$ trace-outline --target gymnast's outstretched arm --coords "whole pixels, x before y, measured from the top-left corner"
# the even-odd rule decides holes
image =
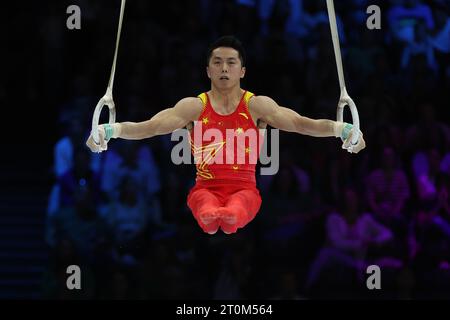
[[[177,129],[185,127],[189,123],[196,120],[199,116],[202,110],[203,104],[199,98],[189,97],[181,100],[173,107],[161,111],[148,120],[140,122],[129,122],[115,123],[111,125],[103,125],[99,126],[99,132],[100,144],[95,143],[91,134],[86,143],[92,152],[98,152],[106,149],[106,144],[110,138],[121,138],[131,140],[137,140],[170,133]]]
[[[326,119],[312,119],[301,115],[291,109],[280,106],[271,98],[264,96],[256,96],[250,100],[249,105],[252,114],[254,114],[256,118],[261,120],[273,127],[284,131],[293,132],[316,137],[337,137],[345,139],[344,146],[351,142],[352,129],[350,124]],[[355,146],[353,152],[356,153],[365,148],[365,142],[361,134],[358,144]]]

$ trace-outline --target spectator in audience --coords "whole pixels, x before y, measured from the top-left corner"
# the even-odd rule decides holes
[[[159,170],[156,164],[153,154],[150,148],[141,143],[130,143],[125,141],[121,141],[116,149],[111,149],[105,155],[104,167],[102,176],[101,187],[104,192],[108,195],[108,199],[113,200],[117,200],[119,195],[119,187],[123,177],[129,175],[133,177],[138,185],[138,196],[151,202],[156,192],[160,190]]]
[[[410,61],[420,55],[421,55],[425,58],[428,69],[433,72],[437,72],[438,67],[434,52],[433,44],[432,44],[431,40],[426,31],[426,28],[424,24],[419,22],[414,27],[415,31],[414,40],[405,45],[402,53],[401,62],[401,67],[405,69],[409,67]]]
[[[410,188],[406,174],[399,164],[398,158],[394,150],[390,147],[386,146],[380,156],[382,167],[372,171],[367,180],[367,191],[368,201],[370,208],[373,213],[375,218],[389,228],[393,228],[395,232],[404,225],[406,217],[404,211],[405,205],[410,196]]]
[[[144,198],[139,195],[139,185],[133,177],[129,176],[123,176],[119,189],[119,198],[111,202],[104,215],[105,221],[112,236],[115,256],[118,260],[117,262],[125,264],[129,263],[133,265],[137,263],[136,258],[140,256],[141,252],[145,249],[145,244],[148,236],[145,233],[150,222],[155,223],[151,208],[148,206]]]
[[[352,274],[351,278],[355,281],[362,278],[366,267],[369,262],[366,255],[370,246],[381,247],[393,239],[393,235],[391,231],[383,225],[376,221],[369,212],[362,212],[359,203],[360,199],[357,192],[351,188],[345,188],[343,191],[344,197],[342,200],[342,205],[339,211],[330,213],[327,219],[326,224],[327,239],[325,244],[311,265],[306,284],[306,289],[309,290],[314,285],[325,270],[333,267],[335,277],[339,277],[339,271]]]
[[[94,191],[91,185],[80,185],[74,192],[74,203],[70,206],[63,207],[51,217],[47,224],[47,228],[55,231],[51,233],[47,232],[47,240],[51,246],[58,243],[61,239],[66,238],[73,242],[76,251],[85,262],[92,263],[95,258],[94,254],[96,245],[106,237],[106,233],[105,226],[99,215],[95,201]]]
[[[388,11],[388,22],[391,34],[392,34],[395,40],[407,43],[412,43],[415,38],[415,26],[420,22],[425,23],[427,30],[434,30],[434,21],[431,9],[428,5],[424,4],[419,0],[392,0],[392,5]]]

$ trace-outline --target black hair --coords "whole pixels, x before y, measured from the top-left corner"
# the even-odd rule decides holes
[[[246,66],[245,65],[245,51],[243,46],[239,39],[233,36],[229,35],[225,36],[223,36],[214,41],[210,46],[207,53],[207,59],[206,61],[208,66],[212,55],[213,50],[220,47],[227,47],[235,49],[239,54],[239,58],[241,62],[242,67]]]

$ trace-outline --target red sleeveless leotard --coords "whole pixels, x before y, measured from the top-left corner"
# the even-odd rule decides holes
[[[203,110],[191,131],[191,148],[196,163],[197,173],[195,186],[190,190],[187,200],[188,205],[201,228],[208,233],[215,233],[219,227],[226,233],[233,233],[247,224],[256,216],[262,202],[260,194],[256,186],[255,171],[256,162],[263,142],[263,134],[259,132],[249,112],[248,103],[253,94],[245,91],[235,111],[228,115],[220,115],[214,109],[206,92],[199,95],[204,105]],[[224,210],[225,207],[227,212],[235,216],[236,222],[231,224],[227,219],[220,218],[209,224],[204,224],[200,216],[206,214],[210,215]]]
[[[207,93],[203,93],[199,95],[204,105],[203,110],[191,131],[191,149],[196,163],[197,173],[197,181],[214,180],[237,180],[255,183],[255,167],[263,139],[250,114],[248,106],[249,100],[253,97],[253,93],[245,91],[237,107],[234,112],[228,115],[222,115],[217,113],[212,106]]]

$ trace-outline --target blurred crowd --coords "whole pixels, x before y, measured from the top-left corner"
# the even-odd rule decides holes
[[[347,88],[357,105],[367,148],[355,156],[341,149],[341,141],[334,138],[316,138],[280,132],[280,170],[273,176],[256,176],[263,200],[261,210],[250,224],[234,235],[206,235],[197,225],[186,204],[186,197],[195,180],[195,167],[191,165],[173,165],[170,155],[173,144],[169,135],[141,141],[114,140],[109,143],[107,152],[92,154],[84,144],[89,134],[93,109],[106,88],[114,48],[120,1],[78,1],[82,16],[81,31],[63,31],[55,26],[67,18],[59,12],[51,12],[42,18],[40,33],[46,50],[41,66],[53,70],[51,76],[43,75],[42,90],[58,115],[47,212],[46,239],[52,256],[43,280],[43,296],[55,298],[116,299],[248,299],[294,299],[375,297],[366,287],[366,267],[373,264],[380,266],[382,273],[382,289],[376,297],[400,299],[427,298],[450,298],[450,133],[447,107],[450,100],[450,1],[393,0],[389,1],[348,0],[335,2]],[[243,42],[247,52],[247,74],[241,86],[257,94],[270,96],[280,104],[311,118],[335,119],[339,88],[325,0],[217,0],[163,1],[156,10],[152,1],[137,0],[127,3],[119,52],[114,91],[118,121],[143,121],[182,98],[196,95],[211,88],[206,73],[206,49],[220,35],[234,34]],[[75,293],[66,289],[66,267],[72,264],[80,265],[84,290]],[[381,7],[381,30],[368,30],[366,8],[373,3]],[[351,121],[348,110],[344,119]]]

